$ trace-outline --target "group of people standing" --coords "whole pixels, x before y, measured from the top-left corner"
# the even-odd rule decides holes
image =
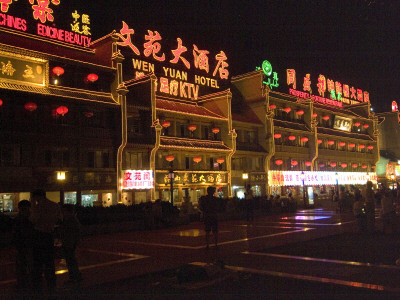
[[[75,251],[80,239],[80,224],[75,214],[73,205],[64,204],[60,208],[60,205],[47,199],[45,191],[39,189],[31,192],[31,201],[23,200],[18,203],[18,214],[14,221],[14,226],[13,231],[14,237],[14,241],[17,251],[16,262],[17,288],[25,292],[30,292],[39,294],[43,293],[42,282],[43,273],[46,281],[47,293],[51,295],[55,292],[56,285],[55,262],[55,249],[54,244],[56,235],[62,241],[62,251],[67,264],[69,275],[69,282],[79,282],[81,277],[76,258]]]
[[[393,190],[383,187],[374,192],[372,188],[372,182],[368,181],[365,189],[363,193],[357,188],[354,189],[353,215],[357,218],[358,228],[359,232],[368,232],[372,233],[376,231],[375,224],[375,208],[380,206],[380,213],[382,221],[384,233],[390,233],[400,230],[396,209],[400,208],[400,189]]]

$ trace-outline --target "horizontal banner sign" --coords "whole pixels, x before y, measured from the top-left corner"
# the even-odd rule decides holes
[[[340,184],[338,185],[347,184],[366,184],[367,181],[372,181],[375,185],[377,181],[377,177],[375,172],[371,173],[363,172],[323,172],[315,171],[317,172],[307,171],[303,172],[299,171],[268,171],[268,182],[269,186],[299,186],[303,185],[303,179],[304,181],[304,185],[331,185]]]
[[[127,170],[123,171],[123,189],[151,189],[154,187],[154,183],[153,174],[152,170]]]

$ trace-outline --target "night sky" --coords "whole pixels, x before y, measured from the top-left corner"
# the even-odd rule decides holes
[[[234,76],[252,71],[266,59],[270,61],[274,70],[279,74],[281,85],[286,87],[282,91],[287,92],[286,77],[285,71],[288,67],[296,69],[298,86],[302,86],[302,77],[309,72],[314,79],[320,74],[343,83],[369,92],[372,105],[377,112],[390,111],[392,100],[400,100],[400,86],[397,73],[400,67],[400,44],[399,40],[400,24],[399,16],[400,8],[400,1],[386,0],[326,0],[311,0],[289,1],[284,0],[218,1],[195,1],[191,0],[151,1],[124,0],[116,1],[96,0],[96,6],[88,6],[91,16],[93,38],[99,37],[114,30],[120,31],[123,19],[137,32],[144,32],[148,29],[159,31],[162,36],[174,40],[179,37],[188,44],[193,43],[214,52],[224,50],[228,57],[230,75]],[[95,2],[90,0],[85,3]]]

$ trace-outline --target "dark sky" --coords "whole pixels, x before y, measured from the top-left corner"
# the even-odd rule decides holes
[[[91,16],[94,38],[115,30],[121,29],[123,19],[137,32],[144,32],[148,29],[159,31],[162,36],[174,39],[180,37],[188,44],[193,43],[215,52],[222,50],[227,54],[230,74],[234,76],[252,71],[266,59],[270,61],[275,71],[279,72],[281,83],[286,85],[286,76],[283,72],[288,68],[295,68],[298,75],[298,85],[302,84],[301,78],[308,72],[315,78],[321,73],[327,77],[369,92],[372,105],[376,111],[388,111],[392,100],[400,100],[400,86],[397,73],[400,67],[400,19],[400,0],[302,0],[294,1],[280,0],[222,1],[172,0],[168,1],[108,0],[86,1],[97,4],[89,7],[90,12],[97,10]]]

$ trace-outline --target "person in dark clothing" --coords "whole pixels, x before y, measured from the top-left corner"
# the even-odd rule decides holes
[[[214,196],[216,188],[211,186],[207,188],[207,195],[200,197],[199,202],[199,207],[203,214],[203,221],[205,226],[206,238],[206,249],[210,248],[209,247],[209,236],[211,231],[213,232],[215,246],[217,249],[218,243],[218,198]]]
[[[247,185],[246,188],[245,196],[246,212],[246,217],[247,221],[253,221],[254,219],[254,202],[253,193],[250,185]]]
[[[34,232],[34,226],[29,219],[30,214],[31,204],[28,200],[23,200],[18,203],[18,216],[14,219],[13,234],[13,241],[17,251],[16,258],[16,267],[17,285],[17,289],[22,290],[29,288],[31,284],[30,277],[32,271],[33,265],[32,248],[33,244]]]
[[[77,247],[80,242],[80,225],[79,221],[76,216],[74,206],[71,204],[64,204],[62,207],[63,220],[59,228],[60,237],[62,245],[63,252],[65,256],[66,261],[69,274],[69,278],[68,283],[72,283],[81,281],[82,279],[81,273],[80,273],[76,257],[76,251]]]
[[[58,204],[46,198],[46,194],[44,190],[39,189],[32,192],[31,197],[32,206],[30,219],[33,223],[35,228],[35,238],[33,244],[33,259],[32,284],[35,292],[42,293],[42,272],[46,280],[48,294],[54,294],[56,286],[56,281],[54,257],[54,231],[56,226],[61,220],[61,211]]]

